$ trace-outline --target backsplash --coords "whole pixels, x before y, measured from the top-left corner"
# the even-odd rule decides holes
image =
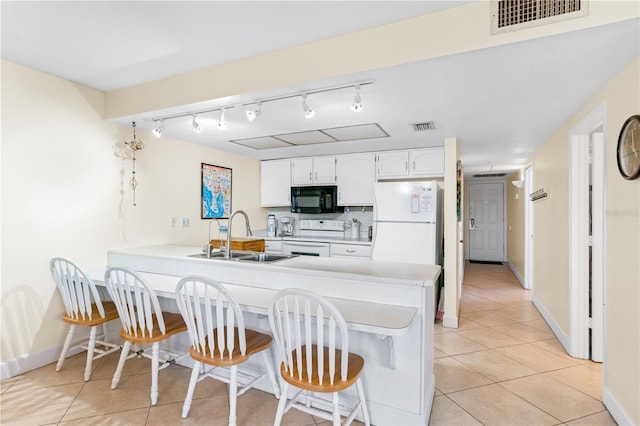
[[[368,207],[345,207],[344,213],[322,214],[305,214],[291,213],[289,207],[276,208],[272,208],[265,214],[272,213],[276,216],[276,222],[278,226],[280,218],[284,216],[289,216],[295,218],[295,228],[296,234],[299,229],[299,221],[305,219],[322,219],[341,220],[345,222],[345,232],[348,236],[350,232],[350,228],[353,218],[362,223],[360,229],[360,238],[367,238],[368,234],[368,227],[372,226],[373,216],[373,207]],[[277,231],[279,234],[279,227]]]

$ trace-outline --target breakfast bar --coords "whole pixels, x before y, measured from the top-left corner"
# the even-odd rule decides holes
[[[363,382],[373,424],[428,424],[434,392],[433,359],[433,289],[440,272],[440,266],[405,264],[390,262],[298,256],[266,261],[250,256],[228,259],[221,257],[207,258],[201,255],[201,247],[164,245],[108,251],[107,265],[125,267],[136,270],[152,287],[161,300],[164,309],[178,312],[174,299],[175,286],[180,278],[190,275],[198,275],[213,279],[225,285],[244,311],[246,326],[269,333],[266,312],[274,294],[283,288],[297,288],[310,290],[327,298],[340,310],[349,328],[350,349],[364,357],[366,361]],[[104,270],[90,273],[98,285],[102,283]],[[189,347],[186,338],[172,344]],[[347,391],[344,398],[356,398]]]

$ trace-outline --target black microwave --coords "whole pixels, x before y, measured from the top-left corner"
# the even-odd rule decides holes
[[[343,212],[345,208],[337,206],[337,186],[306,186],[302,187],[291,187],[291,213],[307,213],[311,214],[332,213]]]

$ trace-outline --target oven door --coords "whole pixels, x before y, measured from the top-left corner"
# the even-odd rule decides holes
[[[330,257],[330,243],[324,243],[304,241],[294,241],[284,240],[282,243],[282,250],[283,254],[289,254],[310,256],[323,257]]]

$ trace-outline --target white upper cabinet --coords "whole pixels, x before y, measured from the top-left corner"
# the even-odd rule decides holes
[[[411,176],[440,177],[444,175],[444,148],[430,148],[428,149],[424,149],[412,151],[409,152],[410,156],[410,172]]]
[[[299,158],[291,160],[291,186],[318,185],[335,185],[336,181],[336,159],[333,155],[326,157],[321,157]]]
[[[377,154],[377,175],[378,179],[390,178],[405,177],[409,175],[409,155],[408,151],[390,151],[386,152],[382,152]]]
[[[366,153],[364,154],[342,155],[336,157],[336,171],[338,190],[338,205],[345,206],[369,206],[374,204],[375,166],[375,153]]]
[[[290,206],[291,167],[290,160],[285,160],[261,161],[261,207]]]
[[[436,148],[428,148],[416,150],[402,151],[390,151],[377,153],[377,179],[419,178],[420,177],[440,177],[444,176],[444,148],[438,147]]]

